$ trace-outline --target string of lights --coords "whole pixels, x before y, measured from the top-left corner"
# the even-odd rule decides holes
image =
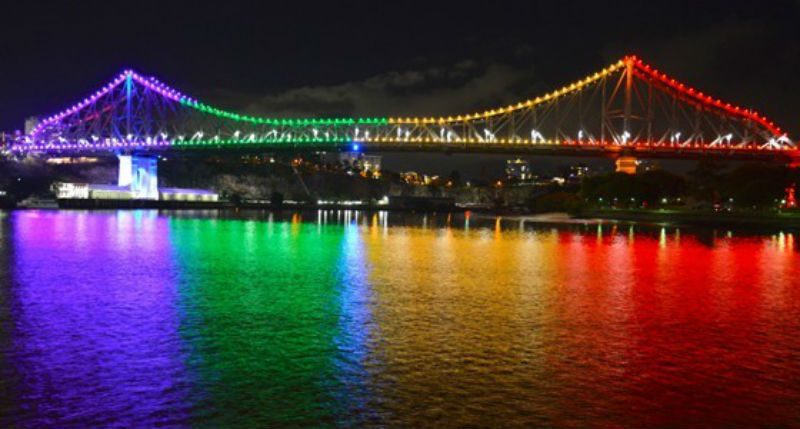
[[[433,143],[447,145],[479,144],[594,147],[624,147],[729,150],[796,150],[795,146],[772,121],[752,110],[722,102],[677,81],[633,56],[628,56],[599,71],[549,93],[500,108],[456,116],[427,117],[271,118],[238,114],[203,103],[172,88],[152,77],[147,77],[127,69],[95,93],[63,111],[44,119],[11,148],[16,151],[101,150],[126,150],[140,148],[190,147],[207,148],[232,145],[337,145],[358,142],[387,146],[391,144],[423,145]],[[628,129],[629,108],[633,78],[680,100],[695,112],[711,111],[723,118],[723,128],[715,128],[700,135],[673,128],[663,130],[661,140]],[[607,110],[606,85],[614,98],[625,92],[625,127],[605,121],[601,132],[585,132],[583,126],[570,133],[558,128],[545,130],[527,113],[541,108],[544,113],[566,97],[586,97],[587,88],[594,85],[588,92],[603,90],[601,110]],[[738,120],[743,130],[729,132],[727,118]],[[133,104],[146,107],[131,113],[131,100],[138,97],[142,99]],[[752,123],[762,128],[753,130],[759,139],[748,137]],[[87,133],[85,124],[95,124],[96,133]],[[158,121],[185,121],[167,126]],[[547,120],[560,124],[563,116]],[[103,115],[111,115],[105,122],[97,119]],[[147,123],[147,126],[135,125],[132,132],[131,123]],[[165,106],[154,110],[152,106],[160,103]],[[111,129],[101,128],[110,121]],[[569,111],[567,100],[562,111]],[[174,112],[165,116],[164,109]]]

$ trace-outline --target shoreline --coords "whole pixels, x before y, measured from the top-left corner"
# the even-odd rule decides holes
[[[620,221],[659,224],[674,224],[695,226],[714,227],[757,228],[766,227],[800,229],[800,212],[780,213],[757,213],[663,210],[604,209],[585,210],[571,216],[575,219]]]
[[[679,225],[713,227],[758,228],[779,228],[800,229],[800,211],[767,213],[722,212],[681,210],[603,209],[582,210],[574,213],[560,212],[530,213],[509,213],[501,210],[477,209],[456,206],[448,207],[405,207],[389,205],[355,204],[326,204],[302,203],[298,204],[244,203],[237,204],[227,201],[176,201],[154,200],[43,200],[31,205],[3,205],[0,210],[128,210],[147,209],[170,210],[253,210],[286,211],[350,210],[370,212],[384,211],[404,213],[464,213],[477,218],[501,218],[505,220],[548,224],[582,224],[589,223],[622,222],[662,225]]]
[[[60,200],[41,200],[28,205],[21,205],[2,207],[4,209],[14,209],[25,210],[29,209],[76,210],[125,210],[148,209],[179,210],[310,210],[347,210],[370,211],[421,212],[460,213],[470,211],[469,208],[454,206],[425,207],[427,206],[413,207],[392,205],[356,204],[342,204],[288,203],[274,204],[267,202],[245,202],[237,204],[229,201],[188,201],[166,200],[133,200],[99,199],[62,199]]]

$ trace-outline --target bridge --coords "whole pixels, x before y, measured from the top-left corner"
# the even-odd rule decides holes
[[[63,111],[43,119],[29,133],[15,138],[10,147],[11,151],[20,154],[66,154],[106,152],[119,155],[121,176],[146,164],[145,170],[155,174],[153,155],[166,151],[253,150],[343,150],[479,152],[595,156],[631,159],[642,157],[695,158],[708,156],[741,159],[762,159],[799,165],[800,153],[793,141],[774,123],[754,110],[730,104],[677,81],[634,56],[628,56],[613,64],[557,90],[513,104],[482,111],[435,117],[286,118],[257,117],[239,114],[212,106],[180,92],[151,77],[127,69],[96,92]]]

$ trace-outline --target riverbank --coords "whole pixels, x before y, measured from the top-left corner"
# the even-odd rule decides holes
[[[358,203],[323,203],[291,202],[273,203],[269,201],[248,201],[235,203],[228,201],[191,201],[157,200],[105,199],[60,199],[58,200],[38,200],[29,205],[18,205],[17,208],[26,208],[39,209],[43,208],[62,209],[162,209],[175,210],[218,209],[273,210],[347,210],[372,211],[425,212],[458,213],[467,211],[467,208],[455,206],[440,206],[432,207],[424,205],[405,205]]]
[[[583,210],[573,215],[574,218],[583,219],[601,219],[650,223],[684,224],[702,226],[722,226],[743,228],[754,227],[768,227],[800,229],[800,211],[765,213],[722,212],[706,211],[698,211],[663,209],[654,210],[634,209],[593,209],[591,210]]]
[[[456,213],[470,212],[477,217],[502,217],[508,220],[517,220],[536,223],[578,223],[611,221],[702,226],[708,227],[800,229],[800,211],[763,213],[722,212],[663,209],[650,210],[642,209],[585,209],[575,213],[568,214],[563,212],[523,214],[486,209],[471,209],[457,206],[432,208],[416,207],[406,207],[389,204],[382,205],[368,204],[324,204],[297,202],[284,202],[278,205],[267,201],[233,203],[228,201],[180,201],[146,200],[120,200],[63,199],[38,201],[32,205],[16,205],[21,209],[98,209],[102,210],[115,209],[222,210],[238,209],[249,210],[339,210],[411,212],[427,213],[425,212]]]

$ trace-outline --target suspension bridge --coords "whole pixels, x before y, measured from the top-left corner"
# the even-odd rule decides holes
[[[117,154],[121,161],[120,171],[137,170],[131,163],[145,165],[155,173],[154,155],[164,151],[295,150],[428,151],[602,156],[633,159],[640,157],[695,158],[708,156],[742,159],[762,159],[799,165],[800,153],[795,144],[780,127],[756,111],[720,100],[680,82],[633,56],[628,56],[605,68],[552,92],[509,105],[481,111],[433,117],[284,118],[249,116],[214,107],[172,88],[152,77],[146,77],[132,70],[125,70],[109,83],[71,107],[43,119],[27,133],[16,137],[10,146],[11,151],[20,154],[67,154],[104,152]]]

